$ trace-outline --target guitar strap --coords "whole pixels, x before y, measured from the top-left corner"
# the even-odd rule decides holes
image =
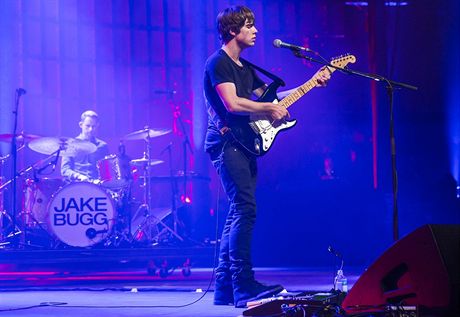
[[[282,79],[268,71],[240,57],[240,61],[241,60],[246,63],[250,66],[257,70],[269,78],[278,83],[279,83],[279,85],[283,87],[285,86],[285,83]]]
[[[281,86],[285,87],[285,83],[282,79],[268,71],[240,57],[240,60],[248,65],[266,76]],[[219,129],[219,131],[222,137],[227,140],[227,142],[237,141],[237,139],[232,132],[232,130],[227,124],[225,121],[223,121],[224,125],[223,127]],[[211,115],[212,121],[217,125],[216,121],[215,123],[214,121],[214,116],[215,112],[213,108],[211,107],[207,108],[214,113],[211,113]],[[255,154],[251,150],[247,149],[244,145],[239,142],[238,143],[250,153]]]

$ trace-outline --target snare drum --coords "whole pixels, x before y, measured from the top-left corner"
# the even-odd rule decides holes
[[[68,245],[78,247],[85,247],[93,245],[106,239],[110,233],[116,218],[116,211],[113,201],[107,192],[102,188],[94,184],[85,182],[72,183],[64,187],[53,196],[48,206],[48,216],[49,226],[56,237]]]
[[[109,188],[120,188],[126,186],[131,178],[131,172],[129,164],[129,161],[126,161],[115,155],[108,155],[104,159],[97,161],[97,166],[99,173],[99,177],[102,186]]]
[[[33,227],[37,225],[47,225],[48,212],[47,207],[50,199],[55,192],[64,185],[64,181],[60,178],[44,178],[36,180],[28,179],[25,181],[23,201],[23,212],[22,212],[24,224],[29,227]]]

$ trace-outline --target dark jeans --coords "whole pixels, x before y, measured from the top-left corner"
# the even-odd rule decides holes
[[[216,168],[230,203],[229,210],[223,230],[221,240],[218,266],[216,270],[216,275],[221,276],[231,277],[234,283],[246,281],[254,279],[251,260],[251,245],[253,232],[256,216],[256,200],[255,195],[257,175],[257,166],[256,157],[245,152],[236,145],[229,142],[225,144],[223,150],[219,149],[215,150],[210,153],[214,167]]]

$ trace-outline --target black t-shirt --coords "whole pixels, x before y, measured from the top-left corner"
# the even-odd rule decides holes
[[[247,124],[249,121],[249,115],[237,115],[229,113],[226,109],[215,88],[218,84],[230,82],[235,84],[237,96],[249,99],[255,89],[262,87],[265,83],[259,78],[252,67],[242,60],[243,67],[236,64],[227,54],[224,50],[220,49],[208,58],[205,68],[204,81],[204,92],[208,117],[208,125],[205,143],[205,150],[208,151],[221,143],[223,139],[219,130],[226,125],[234,126],[240,124]]]

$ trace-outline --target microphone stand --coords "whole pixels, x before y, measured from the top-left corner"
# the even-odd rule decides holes
[[[182,115],[180,113],[177,117],[178,120],[182,131],[184,136],[183,145],[183,155],[184,161],[183,172],[183,176],[184,196],[184,201],[187,197],[187,147],[192,155],[194,153],[190,143],[187,131],[186,131],[184,123],[182,119]]]
[[[177,213],[177,205],[176,201],[178,193],[178,191],[176,179],[174,175],[172,163],[172,151],[171,142],[163,151],[163,153],[166,149],[168,152],[169,166],[170,179],[171,191],[171,211],[173,219],[173,234],[181,241],[183,241],[182,237],[178,234],[177,227],[178,220]]]
[[[394,88],[403,88],[411,90],[417,90],[418,87],[403,83],[394,81],[377,74],[367,73],[346,68],[337,67],[329,63],[312,58],[303,54],[298,50],[293,49],[292,51],[295,56],[319,64],[336,69],[344,73],[350,74],[374,80],[378,82],[383,82],[387,84],[386,88],[389,99],[390,113],[390,124],[389,128],[391,152],[392,176],[393,209],[393,240],[396,241],[399,239],[398,208],[397,198],[398,188],[398,181],[396,163],[396,151],[394,127],[394,106],[393,102],[394,96]]]
[[[13,174],[12,193],[12,205],[13,215],[12,219],[13,223],[13,231],[16,230],[16,212],[17,199],[16,195],[17,187],[17,172],[16,174],[17,168],[17,140],[16,138],[18,122],[18,112],[20,97],[27,92],[21,88],[16,89],[14,111],[13,109],[14,120],[14,124],[12,140],[11,145],[11,151],[13,164],[12,165]],[[13,239],[13,246],[15,247],[19,245],[17,239]],[[15,238],[16,236],[14,232],[13,232]]]

